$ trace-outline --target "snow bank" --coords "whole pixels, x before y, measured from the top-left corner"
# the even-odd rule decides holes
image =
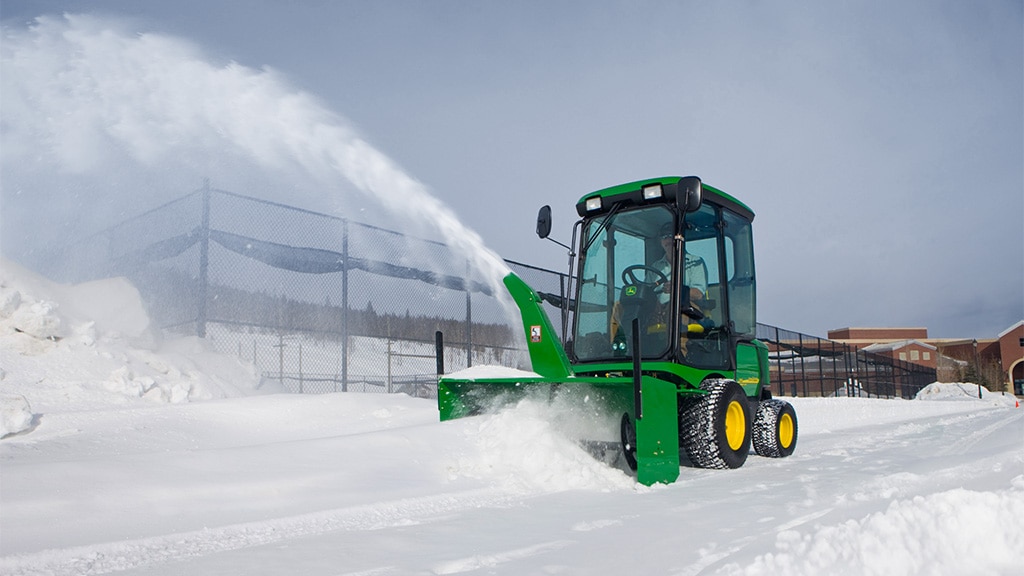
[[[992,392],[985,387],[970,383],[945,383],[935,382],[925,387],[916,395],[915,399],[930,401],[979,401],[999,406],[1017,407],[1019,403],[1013,395]]]
[[[159,333],[153,330],[138,291],[125,278],[114,278],[70,286],[53,283],[8,260],[0,258],[0,409],[3,414],[3,435],[26,431],[35,418],[28,406],[42,413],[100,408],[137,401],[172,403],[252,394],[258,387],[259,377],[253,367],[212,351],[199,338],[184,338],[162,342]]]
[[[37,338],[52,339],[74,336],[76,326],[81,333],[93,331],[135,339],[148,336],[149,318],[137,289],[126,278],[112,278],[69,286],[54,283],[7,259],[0,259],[0,319],[6,319],[7,326]]]
[[[745,569],[735,565],[726,566],[721,573],[752,575],[771,574],[807,575],[828,574],[886,575],[895,574],[1015,574],[1024,555],[1024,532],[1014,529],[1024,515],[1024,476],[1017,476],[1010,490],[987,492],[958,489],[892,502],[885,511],[872,514],[860,520],[849,520],[839,525],[819,527],[811,532],[788,530],[778,533],[776,545],[778,552],[761,556]]]

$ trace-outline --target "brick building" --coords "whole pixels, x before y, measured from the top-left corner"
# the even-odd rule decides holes
[[[1024,395],[1024,321],[1020,321],[998,335],[998,340],[1001,359],[1001,363],[1010,382],[1014,393],[1018,395]]]
[[[982,339],[941,339],[928,337],[926,328],[898,327],[843,328],[828,331],[828,339],[844,343],[866,351],[885,355],[895,359],[935,368],[939,371],[941,381],[944,375],[955,374],[964,367],[972,363],[981,367],[998,366],[1005,391],[1022,395],[1024,384],[1024,321],[1021,321],[999,334],[996,338]]]
[[[910,339],[884,343],[875,343],[865,346],[857,346],[861,350],[887,356],[897,360],[909,362],[934,368],[938,368],[939,353],[936,347],[918,340]]]

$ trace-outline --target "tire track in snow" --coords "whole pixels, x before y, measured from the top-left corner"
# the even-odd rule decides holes
[[[819,486],[835,485],[848,487],[834,494],[839,505],[892,500],[933,493],[980,481],[999,482],[999,478],[1009,473],[1004,450],[987,450],[988,443],[1006,441],[1000,437],[1000,431],[1019,424],[1024,415],[1017,410],[992,409],[908,419],[888,429],[873,424],[828,435],[837,439],[836,447],[811,455],[809,463],[819,479],[827,477],[829,482],[818,481]],[[812,442],[817,446],[824,437],[816,437]],[[812,494],[810,499],[818,499],[821,494]]]
[[[502,564],[561,549],[574,543],[573,541],[565,540],[559,540],[487,555],[477,555],[464,558],[446,561],[438,564],[432,569],[432,573],[438,575],[458,574],[477,570],[483,568],[493,568]]]
[[[522,500],[523,495],[490,488],[374,503],[269,520],[244,523],[133,540],[95,544],[4,557],[0,558],[0,572],[6,576],[25,576],[39,574],[89,576],[140,568],[152,565],[205,556],[221,552],[266,545],[288,540],[338,531],[369,531],[425,523],[445,514],[473,508],[508,506]]]
[[[1010,425],[1023,417],[1024,415],[1015,411],[1013,415],[1007,418],[1002,418],[982,428],[970,431],[963,437],[946,446],[939,449],[937,453],[943,456],[966,455],[970,450],[981,442],[991,437],[999,430]],[[985,413],[977,413],[968,416],[969,420],[979,416]]]
[[[873,463],[875,454],[891,452],[895,447],[921,451],[926,447],[936,456],[964,455],[983,440],[990,437],[998,430],[1024,417],[1024,413],[1015,413],[1005,416],[1004,410],[938,416],[928,416],[907,420],[884,432],[878,433],[878,425],[872,424],[828,434],[834,447],[819,454],[829,456],[842,456],[845,462]],[[990,424],[978,420],[994,417],[998,419]],[[974,428],[981,425],[985,427]]]

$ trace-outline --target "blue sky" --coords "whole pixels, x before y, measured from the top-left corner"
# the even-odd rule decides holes
[[[24,29],[39,14],[88,14],[120,20],[121,29],[184,38],[213,65],[267,70],[347,120],[368,141],[428,188],[503,257],[551,268],[564,268],[565,251],[532,235],[536,210],[545,203],[553,206],[556,236],[567,242],[577,199],[588,191],[649,176],[695,174],[743,200],[755,210],[760,321],[814,334],[845,326],[926,326],[933,337],[990,337],[1024,317],[1024,22],[1020,1],[798,2],[514,2],[179,1],[175,2],[4,0],[0,12],[6,35]],[[7,186],[1,196],[6,245],[35,205]],[[273,193],[274,199],[332,212],[348,209],[283,187]],[[95,192],[97,203],[118,198]],[[5,162],[3,177],[18,181]]]

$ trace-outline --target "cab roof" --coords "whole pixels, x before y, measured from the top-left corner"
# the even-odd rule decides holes
[[[644,203],[641,191],[644,186],[659,184],[670,189],[683,178],[678,175],[636,181],[618,185],[591,192],[581,197],[577,205],[577,210],[580,216],[586,216],[585,204],[588,199],[600,197],[605,200],[601,203],[610,208],[614,203],[625,202],[638,205]],[[750,220],[754,219],[754,213],[748,206],[727,193],[702,182],[701,186],[703,199],[717,205],[728,207]],[[674,190],[660,201],[664,202],[674,199]]]

